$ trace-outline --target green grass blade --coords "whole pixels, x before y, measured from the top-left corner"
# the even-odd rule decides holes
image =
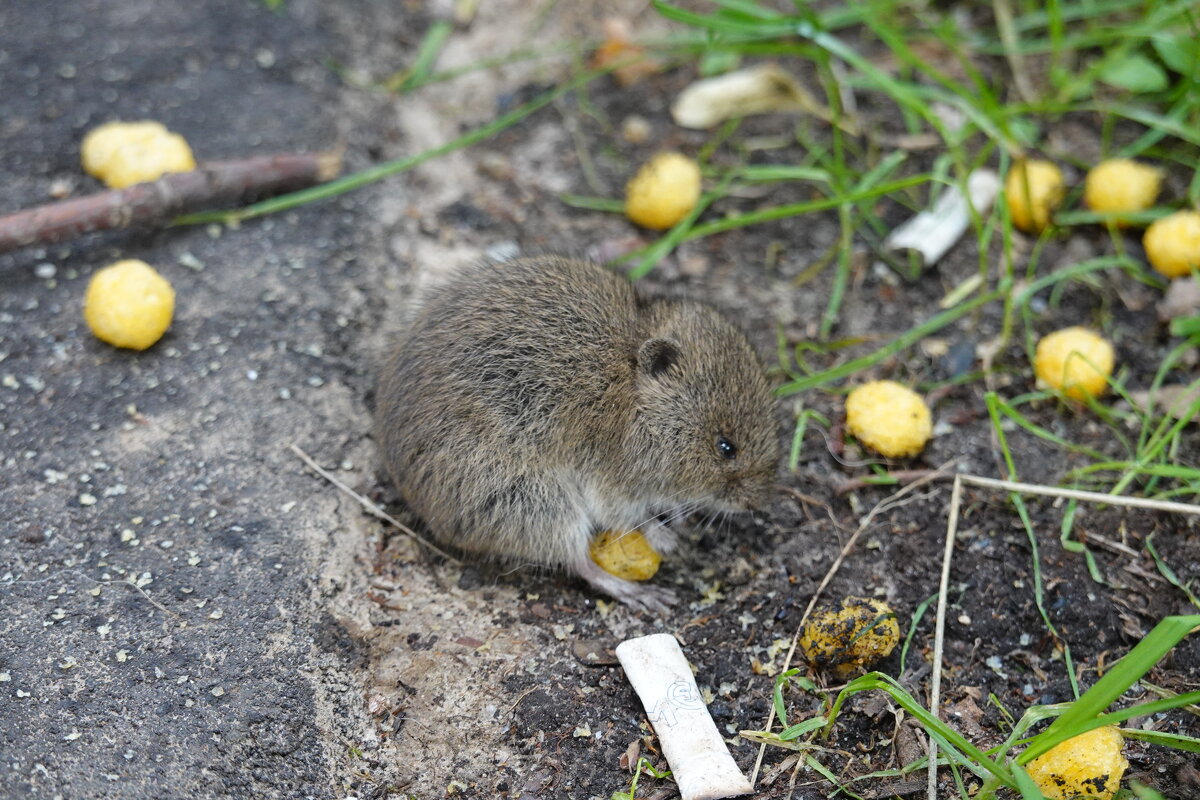
[[[1101,114],[1113,113],[1139,123],[1151,129],[1163,131],[1177,138],[1195,145],[1200,145],[1200,130],[1188,124],[1183,120],[1157,113],[1138,106],[1119,104],[1097,106],[1090,109]]]
[[[852,251],[853,235],[855,230],[851,207],[847,205],[843,205],[838,208],[840,235],[838,250],[838,263],[826,308],[822,316],[818,333],[819,338],[823,340],[828,339],[837,320],[845,290],[849,283],[852,269]]]
[[[806,755],[805,760],[809,767],[825,778],[841,792],[857,800],[864,800],[864,798],[851,790],[841,783],[832,772],[811,755]]]
[[[625,213],[625,201],[613,198],[598,197],[568,194],[559,195],[559,201],[570,207],[582,209],[616,213]]]
[[[1200,690],[1182,694],[1178,694],[1156,701],[1137,705],[1099,716],[1093,720],[1080,724],[1077,730],[1068,734],[1065,739],[1082,732],[1107,725],[1114,725],[1134,718],[1147,716],[1187,706],[1192,706],[1200,702]]]
[[[872,366],[911,346],[923,338],[949,325],[978,308],[1003,297],[1006,290],[998,289],[973,299],[957,307],[941,312],[920,325],[907,331],[888,344],[874,352],[833,368],[787,383],[776,390],[777,395],[787,396],[811,389],[849,376]]]
[[[788,458],[788,472],[794,472],[797,470],[804,436],[807,428],[808,422],[813,416],[811,412],[800,408],[798,414]]]
[[[690,240],[754,224],[782,219],[808,213],[833,209],[845,204],[852,204],[873,198],[894,193],[923,183],[928,180],[927,176],[919,175],[896,180],[887,184],[819,200],[771,207],[752,212],[732,216],[693,228],[684,239]]]
[[[1016,786],[1021,795],[1022,800],[1045,800],[1045,796],[1043,795],[1027,772],[1018,765],[1013,765],[1012,772],[1015,780]]]
[[[818,168],[796,165],[747,165],[736,168],[735,173],[738,179],[754,183],[767,182],[798,181],[809,181],[830,184],[832,179],[830,173],[826,170]]]
[[[898,677],[902,677],[904,672],[908,653],[910,645],[915,635],[918,625],[930,606],[938,597],[940,593],[934,593],[927,598],[918,606],[914,612],[911,620],[909,629],[902,647]]]
[[[286,194],[233,210],[203,212],[181,216],[171,222],[175,225],[238,222],[300,206],[309,203],[334,197],[357,189],[386,177],[408,170],[427,161],[485,140],[549,105],[562,96],[585,85],[611,70],[601,69],[584,73],[504,115],[449,142],[415,155],[398,158],[314,187]]]
[[[1124,738],[1148,742],[1148,743],[1168,747],[1185,752],[1200,753],[1200,738],[1192,737],[1181,734],[1176,734],[1159,731],[1152,731],[1133,728],[1122,728],[1121,732]]]
[[[1073,526],[1078,504],[1076,500],[1070,500],[1064,513],[1061,528],[1060,542],[1064,550],[1076,554],[1082,554],[1085,558],[1089,574],[1094,582],[1104,585],[1108,585],[1100,573],[1094,556],[1082,542],[1072,538]]]
[[[799,669],[793,668],[776,677],[774,682],[773,701],[773,707],[775,716],[783,727],[788,725],[785,704],[783,698],[783,687],[787,684],[789,678],[799,673]],[[772,726],[768,723],[768,730]]]
[[[777,20],[736,18],[726,15],[709,15],[701,14],[670,5],[662,0],[654,0],[653,4],[656,10],[667,19],[719,34],[748,37],[758,39],[783,37],[793,30],[795,24],[783,16]]]
[[[779,12],[768,8],[752,0],[710,0],[716,5],[727,11],[733,12],[744,18],[766,20],[778,19],[783,15]]]
[[[1130,780],[1130,788],[1137,800],[1170,800],[1156,790],[1136,780]]]
[[[1062,648],[1064,667],[1074,696],[1078,698],[1080,694],[1074,662],[1069,644],[1053,623],[1045,606],[1045,594],[1043,577],[1041,571],[1040,550],[1034,526],[1022,496],[1016,493],[1010,493],[1009,497],[1015,508],[1026,532],[1031,552],[1032,569],[1034,578],[1034,597],[1036,606],[1046,628]]]
[[[817,716],[785,728],[779,734],[780,739],[784,741],[790,741],[798,738],[804,734],[810,732],[817,730],[825,726],[827,719],[823,716]]]
[[[1200,609],[1200,600],[1190,588],[1180,580],[1174,571],[1159,555],[1153,543],[1156,532],[1152,532],[1145,540],[1145,546],[1155,562],[1159,571],[1167,581],[1184,593],[1193,605]]]
[[[454,29],[453,23],[447,20],[437,20],[430,27],[421,43],[416,57],[411,67],[402,70],[384,83],[384,87],[391,91],[408,91],[428,81],[434,63],[448,38]]]
[[[1017,761],[1023,765],[1067,738],[1080,732],[1079,726],[1093,720],[1153,667],[1180,641],[1200,625],[1200,615],[1166,617],[1162,620],[1126,655],[1073,704],[1071,708],[1059,717],[1022,752]],[[1155,704],[1145,704],[1146,709]],[[1087,725],[1084,730],[1094,726]]]
[[[846,698],[861,691],[882,690],[912,715],[948,755],[981,778],[993,776],[1006,786],[1014,787],[1012,776],[1006,768],[994,760],[943,721],[928,711],[893,679],[883,673],[871,672],[849,683],[839,694],[828,716],[827,731],[836,719],[842,704]]]

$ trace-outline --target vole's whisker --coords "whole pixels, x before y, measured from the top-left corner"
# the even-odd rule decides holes
[[[687,509],[694,504],[694,501],[687,501],[687,502],[669,507],[667,510],[654,513],[640,523],[634,526],[634,529],[639,529],[654,522],[664,515],[668,518],[664,524],[668,524],[679,518],[677,511],[682,508]],[[677,496],[683,493],[676,493]]]
[[[669,515],[664,524],[670,524],[680,519],[687,517],[696,511],[700,506],[698,503],[692,502],[677,508],[675,512]]]
[[[698,501],[689,501],[665,512],[666,519],[663,523],[668,525],[695,512],[701,505]]]

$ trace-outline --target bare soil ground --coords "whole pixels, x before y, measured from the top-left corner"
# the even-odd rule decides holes
[[[631,91],[601,81],[481,145],[339,199],[240,226],[107,235],[0,256],[0,738],[0,797],[354,797],[605,798],[628,783],[618,758],[650,729],[609,648],[628,636],[667,630],[680,636],[723,733],[761,726],[776,673],[804,606],[848,535],[888,488],[838,492],[841,481],[863,474],[861,453],[833,453],[819,430],[809,430],[798,471],[784,481],[817,502],[786,494],[766,513],[715,528],[685,527],[685,544],[656,577],[684,598],[667,620],[604,607],[580,583],[530,570],[509,574],[432,559],[307,470],[287,446],[296,443],[347,483],[404,514],[378,470],[369,424],[374,367],[396,313],[418,283],[457,263],[503,249],[601,254],[639,233],[620,217],[568,209],[560,192],[618,194],[634,166],[664,146],[694,151],[706,136],[672,127],[666,107],[693,72],[666,72]],[[250,0],[84,0],[70,5],[11,0],[0,7],[0,213],[45,201],[56,181],[80,194],[97,188],[77,167],[78,142],[88,128],[114,118],[156,118],[187,137],[201,159],[346,145],[349,170],[437,145],[528,98],[563,76],[564,61],[522,63],[398,96],[372,86],[410,62],[429,20],[416,5],[290,0],[276,13]],[[968,490],[952,577],[943,714],[971,738],[990,744],[1029,705],[1070,699],[1062,655],[1034,605],[1031,541],[1002,495]],[[1193,519],[1082,508],[1077,525],[1106,578],[1102,585],[1058,542],[1062,508],[1031,502],[1049,616],[1068,644],[1084,686],[1164,616],[1190,609],[1141,548],[1147,535],[1184,581],[1200,575],[1200,534]],[[730,311],[769,355],[778,330],[794,340],[812,335],[828,291],[828,273],[797,290],[792,281],[837,239],[835,219],[813,216],[721,235],[682,248],[646,280],[652,290],[683,288]],[[827,591],[886,597],[905,624],[936,588],[949,488],[937,483],[876,521]],[[162,342],[142,354],[113,350],[90,337],[79,311],[92,272],[118,257],[144,258],[170,278],[179,296],[175,322]],[[551,5],[485,2],[472,26],[453,35],[439,66],[463,65],[522,46],[596,35],[600,17],[623,12],[657,25],[639,2]],[[851,287],[837,334],[884,340],[930,315],[939,299],[979,266],[972,243],[964,243],[943,265],[909,284],[864,262]],[[1153,291],[1115,275],[1072,290],[1037,323],[1048,331],[1060,320],[1104,325],[1135,378],[1148,382],[1168,340],[1155,318]],[[1001,467],[977,381],[945,391],[934,406],[940,434],[915,464],[999,475]],[[860,699],[830,744],[829,765],[845,778],[895,764],[911,730],[885,701]],[[1200,796],[1200,773],[1186,757],[1130,743],[1131,774],[1174,798]],[[1068,453],[1011,432],[1022,479],[1055,481],[1075,463]],[[1106,451],[1111,432],[1086,415],[1047,402],[1035,420],[1071,440]],[[878,375],[920,381],[959,375],[964,365],[928,346],[880,367]],[[1193,636],[1149,678],[1177,692],[1200,685],[1200,640]],[[1100,231],[1050,243],[1047,265],[1072,264],[1112,246]],[[925,697],[933,620],[922,619],[903,674],[915,694]],[[992,308],[941,336],[953,354],[996,335],[998,313]],[[789,797],[787,752],[767,752],[758,798]],[[1018,347],[1001,356],[998,389],[1016,395],[1028,383]],[[1056,132],[1083,155],[1100,151],[1086,120],[1066,120]],[[742,132],[787,140],[794,118],[754,119]],[[651,122],[651,139],[633,146],[616,133],[633,112]],[[1200,735],[1196,718],[1178,712],[1144,723]],[[801,771],[792,797],[827,797],[828,785]],[[836,420],[839,397],[814,391],[803,400]],[[758,748],[734,741],[733,755],[748,771]],[[908,793],[911,785],[871,786],[871,797]],[[781,189],[772,202],[803,199],[803,189]],[[898,654],[880,668],[899,673]]]

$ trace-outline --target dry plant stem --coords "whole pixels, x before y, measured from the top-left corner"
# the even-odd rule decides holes
[[[970,485],[1019,493],[1065,498],[1116,506],[1132,507],[1169,512],[1200,515],[1200,505],[1127,496],[1022,483],[963,474],[956,478],[961,478],[962,482]]]
[[[1200,505],[1136,497],[1054,487],[981,477],[968,474],[953,476],[968,485],[1020,493],[1063,498],[1118,506],[1142,508],[1175,513],[1200,514]],[[947,478],[951,476],[941,471],[919,470],[904,470],[887,473],[887,477],[903,482],[931,475],[936,479]],[[835,494],[841,494],[875,485],[867,479],[850,479],[834,487]]]
[[[367,498],[356,492],[343,482],[321,467],[309,456],[294,443],[288,447],[307,465],[322,477],[353,498],[370,514],[391,524],[400,531],[418,543],[453,563],[462,564],[461,560],[454,557],[429,542],[411,529],[388,514]]]
[[[934,650],[930,694],[930,712],[935,718],[939,715],[945,623],[949,577],[954,545],[956,537],[961,500],[962,476],[955,476],[952,491],[936,613]],[[927,793],[929,800],[937,800],[937,742],[929,736],[929,759]]]
[[[341,169],[341,153],[275,155],[201,164],[191,172],[169,174],[155,181],[40,206],[0,217],[0,252],[37,244],[53,243],[91,232],[164,223],[186,212],[247,201],[251,199],[307,187],[333,178]]]
[[[781,672],[786,672],[790,667],[802,630],[821,595],[855,545],[862,534],[866,531],[877,516],[896,507],[904,497],[917,489],[942,477],[953,462],[948,462],[934,471],[906,486],[876,504],[860,523],[858,527],[848,540],[815,591],[796,629]],[[751,786],[755,785],[766,749],[766,744],[760,744],[760,749],[750,779]],[[763,724],[763,729],[769,729],[774,713],[772,708]]]
[[[4,585],[30,585],[43,583],[59,579],[63,575],[72,575],[99,586],[109,586],[124,585],[128,586],[140,594],[153,606],[166,614],[179,619],[184,619],[181,615],[164,606],[152,598],[150,594],[132,580],[128,579],[114,580],[100,580],[87,575],[80,571],[73,570],[61,570],[35,580],[18,580],[12,579],[0,581]]]
[[[914,470],[898,470],[887,472],[885,476],[901,484],[905,484],[935,473],[935,470],[925,469],[916,469]],[[838,496],[870,486],[881,485],[868,479],[862,478],[854,478],[845,481],[835,486],[833,491]]]

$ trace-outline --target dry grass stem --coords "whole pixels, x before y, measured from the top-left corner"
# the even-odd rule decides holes
[[[965,474],[957,477],[964,483],[985,488],[999,489],[1013,492],[1063,498],[1119,506],[1141,508],[1168,512],[1200,515],[1200,505],[1136,497],[1054,487],[987,478]]]
[[[368,513],[391,524],[397,529],[415,541],[453,563],[462,563],[460,559],[454,557],[431,543],[411,529],[384,511],[378,506],[362,495],[358,493],[319,465],[294,443],[288,447],[314,471],[345,493],[356,500]]]
[[[946,609],[950,569],[957,530],[961,497],[962,477],[956,475],[952,490],[936,612],[935,637],[930,694],[930,712],[936,718],[939,712]],[[929,800],[937,800],[937,744],[931,735],[929,739],[929,759],[927,793]]]

